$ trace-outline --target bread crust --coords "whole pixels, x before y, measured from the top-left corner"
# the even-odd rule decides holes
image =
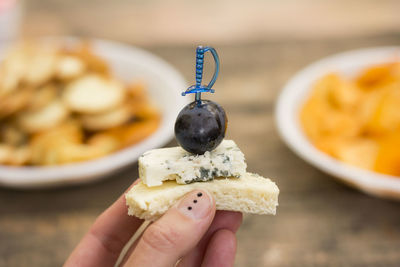
[[[278,200],[279,190],[276,184],[269,179],[252,173],[248,173],[240,178],[228,178],[216,179],[206,182],[198,182],[186,185],[178,184],[174,181],[165,181],[162,186],[148,187],[141,182],[134,186],[126,195],[126,202],[128,206],[128,214],[143,219],[153,221],[157,219],[161,216],[184,195],[189,192],[196,189],[201,189],[206,190],[212,194],[215,199],[217,210],[225,210],[256,214],[268,214],[275,215],[278,204]]]

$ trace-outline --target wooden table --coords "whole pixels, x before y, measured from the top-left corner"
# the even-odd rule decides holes
[[[249,170],[273,178],[281,189],[277,216],[245,216],[243,224],[237,235],[239,241],[236,262],[238,266],[400,266],[400,203],[371,197],[340,184],[330,177],[309,165],[296,156],[283,144],[277,133],[273,116],[274,104],[280,90],[289,77],[306,64],[325,56],[345,50],[369,46],[400,44],[400,34],[374,34],[367,37],[317,38],[300,41],[264,40],[217,46],[222,62],[220,75],[215,86],[216,94],[210,97],[224,106],[229,117],[228,136],[236,141],[245,153]],[[23,191],[0,188],[0,266],[60,266],[99,213],[112,203],[133,181],[138,175],[136,163],[130,167],[103,180],[89,185],[43,190]],[[157,44],[144,47],[168,61],[184,74],[188,81],[193,82],[194,47],[186,44],[179,45]],[[66,32],[89,35],[94,32],[82,32],[72,30]],[[42,14],[52,15],[42,7]],[[124,40],[130,44],[134,41]],[[176,145],[172,141],[169,146]],[[58,31],[66,30],[61,27]]]

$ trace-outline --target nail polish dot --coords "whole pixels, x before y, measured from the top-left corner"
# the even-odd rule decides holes
[[[199,197],[201,197],[203,195],[200,191],[197,195]]]
[[[192,210],[192,207],[190,206],[189,205],[188,210]]]
[[[193,200],[194,203],[198,203],[197,202],[196,198],[195,200]]]

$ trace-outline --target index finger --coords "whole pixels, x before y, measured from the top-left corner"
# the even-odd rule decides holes
[[[65,266],[111,266],[115,264],[122,249],[143,222],[143,220],[128,215],[128,212],[124,194],[97,218],[95,222],[74,250],[64,265]],[[130,188],[140,181],[138,178],[131,186]]]

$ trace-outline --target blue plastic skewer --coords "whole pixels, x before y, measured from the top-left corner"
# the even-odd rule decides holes
[[[186,91],[182,93],[183,96],[191,93],[195,93],[195,100],[197,101],[201,100],[201,92],[209,92],[214,93],[214,90],[212,88],[218,76],[219,72],[219,66],[220,64],[218,55],[215,49],[211,47],[198,46],[196,50],[196,69],[195,76],[196,84],[189,87]],[[211,80],[207,86],[201,85],[203,73],[204,58],[204,54],[209,51],[212,54],[215,62],[215,69],[214,74]]]

